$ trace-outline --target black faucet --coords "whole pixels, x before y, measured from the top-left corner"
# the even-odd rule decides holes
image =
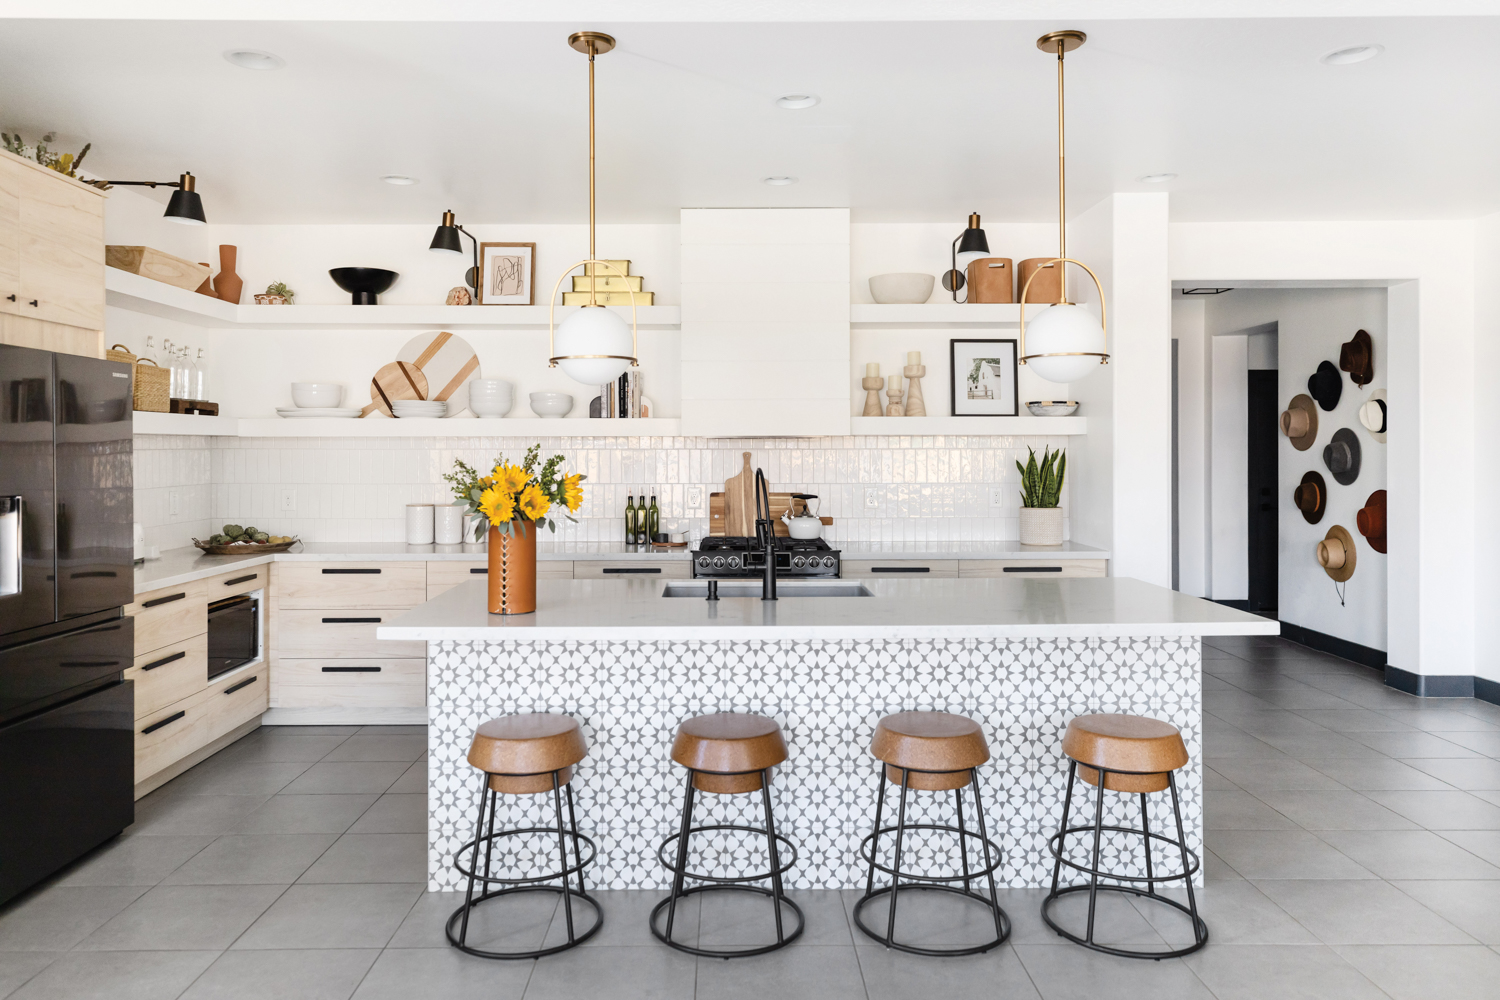
[[[761,548],[765,558],[764,567],[762,601],[776,601],[776,546],[767,481],[762,470],[758,467],[755,474],[756,528],[757,543]]]

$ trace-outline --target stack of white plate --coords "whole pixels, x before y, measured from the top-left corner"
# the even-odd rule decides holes
[[[437,418],[446,417],[448,412],[448,405],[446,401],[408,400],[396,400],[391,403],[393,415],[398,418]]]
[[[362,412],[360,408],[326,407],[278,407],[277,411],[278,415],[284,418],[359,418]]]

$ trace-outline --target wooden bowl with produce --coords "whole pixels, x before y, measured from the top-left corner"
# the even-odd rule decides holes
[[[193,538],[193,544],[208,555],[233,555],[262,554],[286,551],[301,540],[293,536],[271,535],[254,527],[226,524],[221,532],[204,541]]]

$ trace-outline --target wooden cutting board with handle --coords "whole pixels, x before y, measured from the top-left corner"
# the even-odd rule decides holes
[[[751,452],[743,452],[743,467],[740,472],[726,480],[724,492],[725,512],[725,533],[730,536],[750,537],[755,535],[755,472],[751,464]]]
[[[803,502],[794,500],[790,493],[773,493],[769,496],[776,535],[784,537],[789,536],[789,529],[780,519],[783,513],[791,510],[794,515],[805,509]],[[710,493],[709,505],[710,519],[709,536],[723,536],[727,534],[726,525],[726,504],[725,493]],[[832,525],[833,517],[824,516],[819,519],[826,526]],[[751,524],[751,537],[754,527],[752,515]]]
[[[371,381],[370,392],[372,402],[363,408],[361,416],[367,417],[378,410],[389,417],[393,415],[390,403],[396,400],[414,400],[426,399],[429,386],[428,381],[421,368],[409,362],[397,361],[382,366]]]

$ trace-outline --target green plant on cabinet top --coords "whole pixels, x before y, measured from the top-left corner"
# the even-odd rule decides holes
[[[1039,463],[1033,449],[1028,448],[1029,460],[1024,467],[1017,461],[1016,465],[1022,476],[1022,508],[1054,508],[1058,506],[1065,473],[1066,461],[1064,449],[1052,454],[1049,447],[1044,449],[1044,455]]]

